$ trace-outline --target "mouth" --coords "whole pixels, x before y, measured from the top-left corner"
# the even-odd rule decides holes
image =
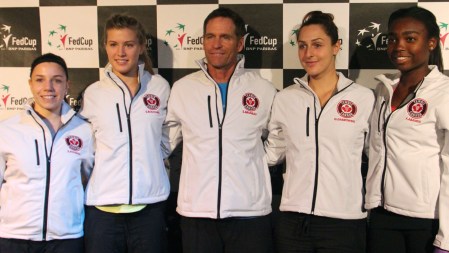
[[[410,57],[406,56],[393,56],[392,58],[394,62],[398,63],[402,63],[408,60]]]
[[[129,61],[125,59],[117,59],[114,61],[121,65],[124,64],[125,64]]]

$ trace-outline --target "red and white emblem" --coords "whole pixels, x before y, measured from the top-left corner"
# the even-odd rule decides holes
[[[407,107],[407,111],[410,117],[415,118],[415,119],[422,118],[426,113],[428,108],[428,104],[425,100],[420,98],[416,98],[409,102],[408,106]]]
[[[242,100],[242,104],[246,110],[250,111],[254,111],[258,108],[259,104],[259,100],[254,94],[250,93],[247,93],[243,95]]]
[[[82,139],[76,136],[71,135],[67,137],[66,137],[65,141],[69,148],[74,151],[78,151],[83,147],[83,143]]]
[[[357,107],[352,101],[346,100],[342,100],[338,103],[337,107],[337,111],[341,117],[346,118],[351,118],[355,116],[357,112]]]
[[[144,103],[148,109],[153,110],[157,110],[159,108],[160,104],[160,100],[156,95],[150,94],[146,94],[143,98]]]

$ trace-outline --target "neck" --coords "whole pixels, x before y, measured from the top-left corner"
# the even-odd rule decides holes
[[[123,75],[117,72],[113,71],[127,87],[133,98],[136,94],[140,86],[139,84],[139,80],[137,75],[137,71],[135,74],[131,75]]]
[[[208,66],[207,70],[209,74],[214,80],[215,82],[219,83],[223,83],[228,82],[235,69],[236,65],[236,63],[228,68],[221,68],[219,69],[209,65]]]
[[[35,108],[35,111],[44,122],[47,126],[52,134],[52,136],[58,131],[62,124],[61,119],[61,106],[58,111],[51,111],[43,109]]]
[[[416,85],[424,79],[424,77],[432,70],[430,70],[427,65],[425,68],[418,69],[414,71],[405,72],[401,72],[401,76],[400,78],[399,85],[403,86],[404,87],[412,88],[416,87]]]
[[[323,76],[314,76],[316,77],[309,76],[309,86],[316,92],[323,91],[323,92],[331,90],[335,90],[337,86],[338,78],[336,71],[333,71]]]

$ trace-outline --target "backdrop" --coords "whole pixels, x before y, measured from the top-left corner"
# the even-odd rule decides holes
[[[29,67],[34,57],[47,52],[52,52],[65,58],[69,67],[69,73],[72,83],[67,100],[73,106],[79,104],[78,96],[85,87],[101,78],[107,61],[102,45],[103,39],[102,31],[105,20],[113,13],[126,13],[134,16],[144,24],[148,34],[148,48],[154,64],[155,70],[172,83],[181,77],[198,69],[195,60],[203,57],[202,44],[202,23],[208,13],[219,6],[225,6],[239,12],[246,22],[246,30],[244,52],[247,58],[246,67],[259,72],[279,89],[293,83],[293,78],[304,74],[297,57],[297,46],[295,40],[295,32],[298,24],[307,12],[314,10],[333,13],[338,26],[342,49],[337,58],[337,69],[359,83],[372,88],[376,83],[374,76],[381,73],[394,71],[386,55],[386,27],[389,14],[399,8],[417,5],[431,10],[437,17],[440,29],[445,66],[449,66],[449,44],[446,40],[449,18],[449,2],[418,0],[413,1],[397,0],[317,0],[311,1],[287,0],[111,0],[0,0],[0,120],[18,112],[31,96],[28,86]]]

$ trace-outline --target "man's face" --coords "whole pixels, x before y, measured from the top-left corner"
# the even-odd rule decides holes
[[[212,68],[215,70],[221,70],[225,71],[235,67],[237,60],[237,55],[243,48],[243,38],[238,38],[235,32],[235,26],[233,22],[230,18],[221,17],[217,17],[208,21],[205,31],[203,46],[208,64],[208,68]]]

